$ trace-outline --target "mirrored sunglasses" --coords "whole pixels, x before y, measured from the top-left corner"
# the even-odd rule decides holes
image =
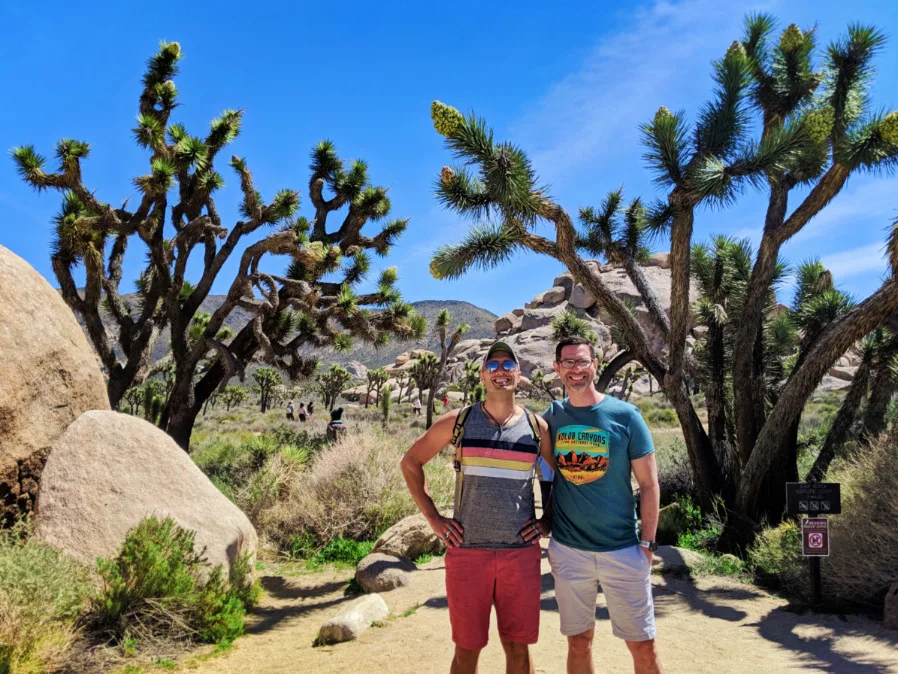
[[[517,368],[517,364],[512,360],[504,360],[502,361],[492,360],[486,362],[484,367],[488,373],[494,373],[498,371],[500,367],[506,372],[514,372]]]

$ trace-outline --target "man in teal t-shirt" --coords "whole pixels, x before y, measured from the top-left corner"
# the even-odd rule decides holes
[[[592,649],[598,584],[602,586],[614,635],[624,639],[633,657],[636,674],[652,674],[662,671],[655,646],[655,626],[650,574],[659,506],[659,489],[652,437],[637,407],[596,391],[594,384],[598,364],[591,342],[575,336],[557,344],[554,368],[569,395],[566,400],[553,402],[544,415],[550,427],[557,470],[552,491],[552,534],[548,554],[553,573],[562,631],[568,638],[568,672],[593,672]],[[631,481],[631,471],[640,486],[641,538],[637,531],[636,511]]]

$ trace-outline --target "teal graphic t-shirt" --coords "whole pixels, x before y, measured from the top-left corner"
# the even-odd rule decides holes
[[[638,544],[636,510],[631,481],[631,461],[654,453],[654,447],[649,430],[636,406],[606,395],[598,404],[587,407],[572,407],[567,399],[553,402],[543,416],[550,428],[557,471],[553,485],[553,513],[552,536],[560,543],[578,549],[602,552],[618,550]]]

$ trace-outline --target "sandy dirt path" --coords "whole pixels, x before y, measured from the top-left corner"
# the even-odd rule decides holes
[[[782,672],[834,672],[850,674],[898,673],[898,635],[865,618],[793,613],[785,609],[786,603],[755,588],[725,578],[707,577],[694,579],[653,576],[659,637],[658,646],[667,672],[690,674],[778,674]],[[312,648],[319,626],[352,599],[342,596],[349,570],[291,577],[264,576],[267,594],[252,616],[248,632],[228,654],[190,666],[190,671],[221,674],[273,674],[359,672],[370,674],[448,672],[452,651],[442,558],[419,568],[411,585],[382,595],[391,609],[391,617],[378,627],[372,627],[355,642]],[[552,577],[544,553],[540,642],[532,648],[537,672],[564,673],[566,641],[560,634]],[[624,643],[612,637],[604,601],[600,593],[596,611],[598,620],[594,653],[598,672],[632,672],[632,666]],[[481,655],[481,673],[504,672],[504,660],[493,616],[490,643]]]

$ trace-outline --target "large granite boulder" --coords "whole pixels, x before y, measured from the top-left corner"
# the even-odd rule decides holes
[[[316,643],[320,645],[349,641],[357,638],[375,622],[383,620],[389,615],[389,609],[385,601],[377,594],[370,594],[359,598],[346,606],[335,616],[325,622],[320,628]]]
[[[379,553],[415,559],[425,554],[432,554],[442,552],[445,548],[444,543],[433,531],[423,515],[419,513],[405,518],[386,530],[379,538],[372,549],[372,553]]]
[[[255,553],[258,535],[247,517],[216,488],[183,450],[165,433],[146,421],[129,415],[107,411],[88,411],[75,420],[54,444],[43,474],[37,505],[37,538],[60,549],[86,564],[93,565],[98,557],[112,557],[121,546],[127,533],[147,516],[172,517],[181,527],[195,531],[197,548],[205,550],[205,557],[212,566],[221,565],[227,575],[232,561],[243,552]]]
[[[679,575],[689,575],[693,569],[705,562],[704,556],[694,551],[673,546],[661,545],[653,556],[653,572],[657,573]]]
[[[355,360],[347,363],[344,367],[354,379],[366,379],[367,375],[368,369],[364,364]]]
[[[110,407],[104,380],[98,361],[72,311],[46,280],[25,261],[0,245],[0,525],[33,508],[43,467],[52,444],[82,412],[95,409],[106,410]]]
[[[406,586],[411,582],[411,572],[416,571],[416,566],[409,558],[381,553],[371,553],[358,563],[355,578],[360,587],[367,593],[383,592]]]

